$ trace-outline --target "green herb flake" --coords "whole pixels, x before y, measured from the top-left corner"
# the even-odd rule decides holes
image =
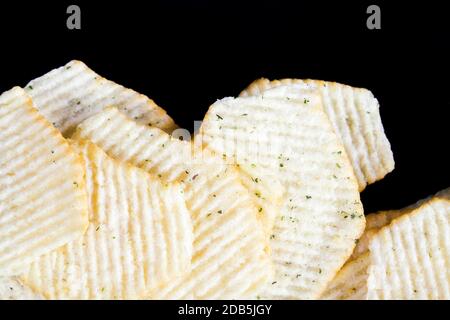
[[[219,114],[216,114],[217,118],[217,120],[223,120],[223,116],[222,118]]]
[[[309,199],[313,198],[309,195],[304,196],[307,198],[305,199]]]

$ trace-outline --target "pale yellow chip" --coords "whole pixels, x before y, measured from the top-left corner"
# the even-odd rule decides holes
[[[383,228],[375,235],[371,239],[369,246],[371,258],[371,266],[369,267],[368,294],[368,299],[403,299],[407,300],[416,299],[450,299],[450,201],[436,196],[411,212],[396,219],[389,225]]]
[[[132,299],[143,298],[153,289],[190,271],[193,236],[191,218],[186,208],[183,188],[180,184],[163,182],[140,169],[119,162],[110,158],[99,148],[90,142],[80,141],[72,144],[84,158],[87,177],[87,188],[90,201],[89,219],[90,225],[84,236],[57,250],[40,258],[21,278],[24,282],[36,291],[51,299]]]
[[[24,266],[43,255],[81,236],[88,226],[88,205],[84,179],[84,171],[81,159],[56,129],[39,114],[28,95],[21,88],[15,88],[0,95],[0,276],[17,275]]]
[[[417,202],[404,208],[397,210],[380,211],[380,212],[370,214],[366,216],[366,228],[364,233],[358,241],[358,243],[353,252],[352,258],[356,258],[360,255],[368,251],[368,247],[371,237],[375,234],[383,227],[390,224],[393,220],[403,215],[407,214],[411,212],[425,203],[431,199],[438,198],[450,199],[450,187],[437,193],[433,197],[428,197]]]
[[[42,300],[43,298],[42,296],[34,292],[28,287],[24,285],[18,278],[14,277],[0,277],[0,300]]]
[[[260,166],[256,166],[256,164],[242,164],[239,168],[240,175],[242,183],[252,195],[253,200],[256,204],[258,208],[258,216],[263,226],[267,238],[270,239],[270,237],[273,233],[273,229],[276,218],[279,216],[283,198],[284,189],[279,180],[276,176],[271,175],[270,171],[266,170]]]
[[[424,199],[402,209],[398,210],[382,211],[370,214],[366,216],[366,229],[355,248],[351,258],[339,272],[329,285],[327,291],[323,294],[322,299],[337,299],[341,300],[352,299],[367,299],[367,280],[369,275],[368,270],[370,264],[369,247],[371,239],[374,236],[384,227],[389,225],[396,219],[404,215],[411,213],[415,210],[423,205],[438,199],[445,199],[449,200],[450,188],[438,192],[436,195]]]
[[[261,223],[257,218],[259,210],[252,200],[251,196],[242,184],[236,167],[227,165],[222,159],[206,152],[196,153],[192,143],[173,138],[159,129],[140,125],[130,120],[114,108],[109,108],[82,123],[74,134],[74,138],[89,138],[106,151],[109,155],[137,166],[168,181],[182,181],[186,187],[186,202],[193,219],[194,231],[194,250],[191,273],[153,291],[148,297],[155,299],[235,299],[256,298],[258,293],[271,275],[271,267],[266,240]]]
[[[154,126],[170,132],[176,127],[173,121],[164,110],[155,104],[152,100],[141,94],[101,77],[83,63],[79,61],[72,61],[64,66],[54,70],[30,82],[25,89],[33,99],[40,112],[62,132],[64,136],[70,136],[77,125],[85,119],[111,105],[115,105],[131,118],[141,123]]]
[[[250,96],[263,94],[266,90],[285,85],[300,85],[320,93],[324,110],[331,122],[335,131],[341,138],[349,157],[361,191],[369,184],[381,179],[388,173],[393,170],[395,165],[390,144],[385,134],[381,120],[378,101],[368,89],[356,88],[337,83],[313,80],[285,79],[272,81],[263,78],[255,81],[241,93],[241,96]]]
[[[249,165],[260,166],[278,178],[284,189],[281,212],[275,222],[274,231],[270,238],[273,260],[275,264],[275,279],[268,284],[261,296],[262,298],[285,299],[311,299],[318,298],[329,282],[351,254],[354,247],[364,228],[365,221],[358,191],[358,186],[342,144],[335,134],[322,108],[319,96],[310,90],[305,91],[301,103],[284,99],[267,98],[263,96],[220,100],[211,106],[200,129],[204,144],[244,168]]]
[[[357,258],[345,264],[345,265],[338,273],[321,297],[322,300],[367,300],[367,290],[368,268],[370,264],[370,258],[369,253],[365,253]]]

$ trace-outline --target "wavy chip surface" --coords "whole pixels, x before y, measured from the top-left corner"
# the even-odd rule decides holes
[[[62,132],[64,136],[70,136],[77,125],[87,118],[99,112],[109,106],[114,105],[130,117],[140,123],[157,127],[170,132],[176,127],[172,119],[167,115],[165,111],[144,95],[135,92],[100,76],[80,61],[72,61],[67,64],[44,75],[30,82],[25,88],[33,99],[40,112]]]
[[[140,125],[130,120],[113,107],[87,120],[79,126],[74,135],[75,138],[89,138],[109,154],[117,159],[131,163],[167,181],[180,181],[185,184],[186,204],[193,218],[194,235],[192,272],[158,288],[148,296],[154,299],[247,299],[256,297],[271,275],[271,265],[268,255],[267,240],[263,232],[262,221],[258,219],[259,209],[255,204],[253,198],[241,183],[240,176],[235,166],[226,165],[222,159],[207,152],[197,154],[192,143],[173,138],[159,129]]]
[[[371,261],[369,247],[372,237],[376,236],[379,231],[384,227],[389,225],[396,219],[404,215],[407,215],[424,205],[437,199],[449,200],[450,188],[438,192],[436,195],[424,199],[402,209],[398,210],[382,211],[370,214],[366,216],[366,229],[355,248],[351,258],[339,272],[329,285],[327,291],[323,294],[322,299],[353,300],[368,299],[367,281],[369,276],[369,268]]]
[[[371,239],[369,246],[371,258],[371,265],[369,269],[368,290],[368,298],[373,299],[402,299],[406,300],[419,299],[448,300],[450,296],[450,200],[437,197],[425,203],[415,210],[395,220],[389,225],[383,228],[375,235]]]
[[[361,191],[369,184],[381,179],[394,169],[394,159],[390,144],[385,134],[381,120],[378,101],[368,89],[356,88],[337,83],[313,80],[285,79],[272,81],[263,78],[253,82],[242,92],[240,96],[251,96],[263,94],[268,89],[286,85],[300,85],[318,92],[322,98],[323,108],[331,122],[335,131],[341,138],[350,160]]]
[[[284,190],[280,214],[276,220],[271,240],[272,257],[275,264],[275,279],[268,284],[261,297],[276,299],[317,299],[350,255],[364,228],[365,221],[358,191],[358,186],[342,144],[335,134],[322,108],[319,96],[310,90],[303,92],[302,102],[278,98],[267,98],[263,96],[220,100],[211,106],[204,120],[200,131],[205,145],[244,168],[249,165],[260,166],[278,178]]]
[[[81,159],[59,132],[41,116],[26,93],[21,88],[15,88],[0,95],[0,276],[17,275],[22,268],[39,257],[81,236],[88,226],[88,205],[84,179],[84,171]]]
[[[109,158],[105,153],[91,142],[81,141],[72,144],[84,158],[87,180],[87,187],[89,198],[89,215],[90,225],[84,236],[53,252],[42,257],[32,265],[22,278],[24,282],[36,291],[51,299],[136,299],[145,297],[153,289],[189,272],[192,253],[192,228],[191,219],[185,205],[182,186],[175,183],[171,184],[162,182],[142,170]]]

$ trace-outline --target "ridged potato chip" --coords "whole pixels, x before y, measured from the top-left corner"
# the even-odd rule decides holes
[[[369,246],[372,237],[376,236],[380,229],[390,224],[396,219],[400,217],[411,213],[418,208],[436,199],[449,199],[450,188],[438,192],[436,195],[419,201],[411,205],[399,210],[382,211],[377,213],[373,213],[366,216],[366,229],[362,237],[360,238],[351,258],[339,272],[329,285],[327,291],[323,294],[322,299],[337,299],[341,300],[354,299],[368,299],[367,281],[369,274],[368,269],[370,265],[370,257]]]
[[[236,299],[255,298],[271,275],[271,266],[268,252],[267,239],[264,235],[262,223],[257,217],[260,209],[254,204],[252,197],[242,184],[236,167],[226,165],[222,158],[211,154],[206,150],[196,150],[191,142],[181,141],[156,128],[140,125],[130,120],[113,107],[88,119],[77,128],[73,138],[87,138],[92,140],[110,155],[122,161],[131,163],[167,181],[180,181],[185,184],[186,204],[193,218],[194,234],[192,272],[152,291],[148,297],[155,299]]]
[[[275,264],[275,279],[268,284],[261,297],[276,299],[317,299],[350,255],[355,245],[355,240],[359,238],[364,229],[365,221],[362,207],[359,197],[358,186],[344,148],[334,132],[322,108],[320,97],[312,90],[305,90],[301,101],[277,98],[268,98],[264,96],[241,98],[226,98],[215,103],[209,108],[200,130],[200,135],[205,145],[243,168],[250,166],[260,167],[277,177],[285,190],[282,201],[281,212],[276,220],[271,240],[272,257]]]
[[[76,126],[85,119],[111,105],[115,105],[129,117],[141,123],[154,126],[170,132],[176,127],[173,121],[162,108],[158,106],[150,99],[145,96],[102,77],[97,74],[80,61],[72,61],[64,66],[54,70],[30,82],[25,88],[32,98],[40,112],[67,137],[71,135]]]
[[[87,187],[89,198],[89,215],[90,225],[84,236],[42,257],[31,265],[27,271],[21,278],[25,284],[50,299],[132,299],[143,298],[154,288],[190,272],[193,236],[191,218],[186,208],[183,188],[180,184],[163,182],[140,169],[119,162],[110,158],[99,148],[87,140],[71,143],[77,149],[84,159],[87,178]]]
[[[28,95],[21,88],[15,88],[0,95],[0,276],[19,274],[22,268],[39,257],[81,236],[88,226],[88,205],[82,160],[58,131],[39,114]]]
[[[263,78],[253,82],[242,92],[240,96],[251,96],[263,94],[266,90],[280,86],[296,84],[317,91],[321,96],[324,110],[331,122],[335,131],[341,138],[349,157],[361,191],[369,184],[381,179],[394,169],[394,160],[389,141],[385,135],[380,115],[378,101],[368,89],[356,88],[337,83],[313,80],[285,79],[272,81]]]
[[[357,258],[358,256],[367,252],[369,243],[371,237],[375,234],[383,227],[390,224],[393,220],[403,215],[410,213],[431,199],[437,198],[450,199],[450,187],[437,193],[433,196],[420,200],[417,202],[404,208],[398,210],[394,210],[382,211],[366,215],[366,229],[364,233],[358,242],[357,246],[356,246],[352,255],[352,258]]]
[[[368,288],[368,299],[403,299],[407,300],[418,299],[446,300],[450,299],[450,201],[436,196],[411,212],[396,219],[389,225],[383,228],[371,238],[369,246],[371,261],[369,269]]]

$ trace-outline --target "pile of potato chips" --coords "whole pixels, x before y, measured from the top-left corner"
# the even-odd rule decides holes
[[[223,98],[210,107],[197,134],[191,140],[188,132],[178,127],[165,111],[147,97],[101,77],[81,62],[73,61],[32,81],[22,89],[17,87],[0,95],[0,299],[450,299],[450,188],[406,208],[365,215],[359,193],[369,184],[381,179],[395,168],[393,155],[381,121],[378,101],[369,90],[323,81],[291,79],[255,81],[236,98]]]

